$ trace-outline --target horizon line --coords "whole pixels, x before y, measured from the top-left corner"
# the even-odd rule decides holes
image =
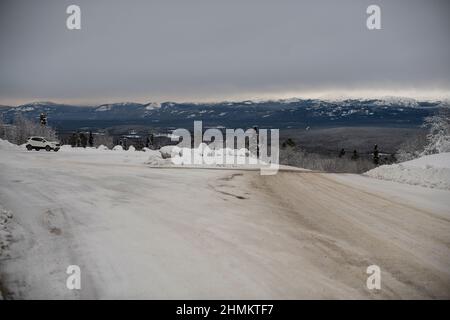
[[[443,101],[450,100],[450,90],[446,91],[440,90],[427,90],[420,93],[416,90],[393,90],[389,91],[385,90],[362,90],[352,91],[354,90],[340,91],[331,90],[329,91],[295,93],[297,92],[290,92],[275,94],[252,94],[230,95],[227,96],[219,95],[215,98],[206,97],[204,98],[175,98],[163,97],[153,100],[146,97],[116,97],[101,99],[83,99],[43,98],[5,99],[0,99],[0,106],[16,107],[29,104],[38,103],[51,103],[65,105],[85,106],[85,107],[111,104],[126,103],[146,104],[155,103],[200,104],[215,104],[235,102],[234,103],[249,101],[260,102],[281,101],[294,99],[303,100],[317,100],[330,101],[382,99],[410,99],[418,101]]]

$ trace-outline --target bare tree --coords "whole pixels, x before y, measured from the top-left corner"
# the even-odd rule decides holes
[[[376,167],[370,159],[360,158],[351,161],[349,157],[330,156],[313,153],[309,153],[303,150],[293,147],[280,148],[280,163],[283,164],[314,170],[329,172],[336,172],[359,173],[365,172]]]
[[[18,114],[14,121],[13,129],[14,133],[12,135],[8,140],[19,145],[25,143],[30,136],[40,136],[45,138],[49,140],[56,140],[57,138],[56,132],[51,128],[32,121],[26,118],[22,115]]]
[[[6,132],[6,128],[2,118],[0,115],[0,139],[5,139]]]
[[[410,138],[400,145],[399,149],[396,154],[398,162],[408,161],[419,157],[421,153],[424,149],[424,147],[427,143],[426,136],[424,133],[419,133]]]
[[[16,141],[15,140],[16,133],[16,129],[14,125],[9,124],[5,124],[1,118],[0,119],[0,139],[6,140],[12,142]]]
[[[103,145],[111,149],[112,148],[114,147],[113,138],[113,137],[107,134],[96,134],[94,138],[94,146],[97,147],[101,145]]]
[[[438,114],[425,118],[424,127],[428,128],[429,132],[427,136],[427,144],[424,150],[421,155],[435,154],[436,153],[450,152],[450,108],[442,108]]]

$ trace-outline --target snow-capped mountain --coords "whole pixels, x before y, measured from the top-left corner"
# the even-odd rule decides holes
[[[81,106],[60,104],[51,102],[38,102],[26,104],[15,107],[1,107],[0,112],[5,122],[11,122],[18,113],[30,118],[38,118],[41,112],[47,113],[49,123],[63,128],[88,127],[106,127],[115,125],[136,124],[163,127],[191,127],[194,120],[202,120],[205,126],[247,127],[254,125],[279,128],[296,128],[310,126],[365,125],[383,125],[416,126],[421,124],[424,117],[433,113],[440,108],[450,106],[449,101],[421,101],[408,98],[387,97],[380,99],[346,99],[333,101],[329,100],[291,98],[280,100],[257,100],[231,101],[208,103],[182,103],[168,102],[160,103],[152,102],[145,104],[130,102],[103,104],[95,106]]]

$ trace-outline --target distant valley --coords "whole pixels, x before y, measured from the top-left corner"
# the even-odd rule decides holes
[[[12,122],[15,116],[20,113],[29,118],[38,119],[41,112],[47,113],[49,124],[59,131],[67,131],[83,129],[88,129],[92,130],[135,126],[139,127],[162,128],[191,128],[194,120],[202,120],[204,127],[246,128],[256,125],[266,128],[293,129],[315,128],[320,127],[365,126],[412,127],[420,126],[424,118],[442,107],[446,107],[450,105],[448,101],[417,101],[412,99],[394,98],[387,99],[354,99],[338,101],[333,101],[310,99],[295,99],[268,101],[252,101],[209,103],[177,103],[171,102],[142,104],[129,102],[87,106],[68,105],[49,102],[38,102],[21,105],[16,107],[0,106],[0,113],[6,123]]]

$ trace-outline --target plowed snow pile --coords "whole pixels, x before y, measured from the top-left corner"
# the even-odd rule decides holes
[[[17,145],[13,144],[8,141],[0,139],[0,150],[16,149],[20,148]]]
[[[426,187],[450,190],[450,153],[443,153],[439,154],[430,155],[398,164],[390,165],[384,165],[371,170],[364,174],[368,176],[379,179],[388,180],[414,185],[418,185]]]

